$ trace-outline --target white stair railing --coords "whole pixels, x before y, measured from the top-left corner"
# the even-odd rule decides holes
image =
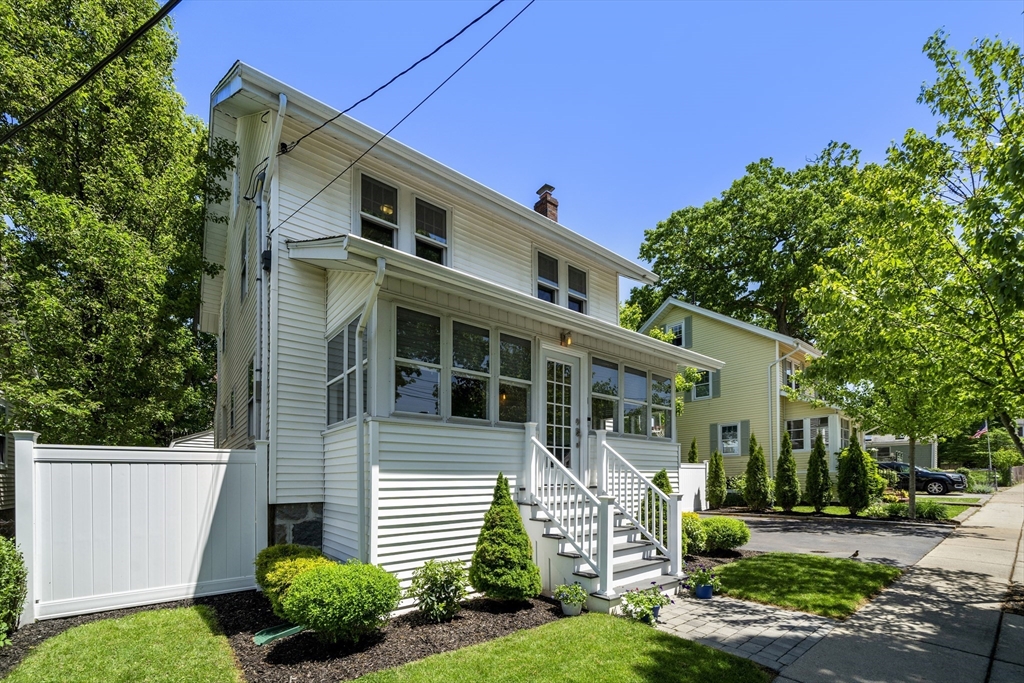
[[[682,571],[680,494],[666,494],[619,453],[607,443],[606,431],[598,431],[597,436],[599,456],[599,490],[614,499],[617,506],[623,514],[670,562],[670,574],[680,576]]]

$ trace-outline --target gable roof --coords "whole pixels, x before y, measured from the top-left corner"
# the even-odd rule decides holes
[[[387,136],[368,154],[382,162],[406,168],[412,167],[431,182],[445,188],[488,211],[500,213],[520,228],[614,268],[617,274],[651,285],[660,278],[650,270],[517,202],[392,138]],[[314,127],[338,115],[340,111],[240,61],[234,64],[212,92],[210,104],[210,139],[216,136],[214,110],[220,110],[238,117],[269,109],[277,111],[280,94],[284,94],[288,101],[286,116]],[[323,130],[351,145],[364,150],[381,138],[382,133],[346,115],[326,125]],[[205,230],[226,230],[226,225],[219,222],[208,222]]]
[[[642,333],[646,333],[655,322],[672,306],[730,325],[751,333],[791,346],[804,348],[813,356],[822,356],[821,352],[808,342],[767,329],[711,310],[670,297],[655,312],[638,330]]]

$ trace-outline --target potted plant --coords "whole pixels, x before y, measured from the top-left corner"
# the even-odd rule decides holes
[[[622,595],[620,606],[623,615],[633,620],[651,624],[655,622],[661,607],[672,602],[660,592],[656,585],[648,589],[634,589]]]
[[[714,572],[714,569],[710,565],[702,564],[688,576],[686,584],[697,598],[702,599],[710,599],[715,591],[721,591],[722,587],[720,579]]]
[[[553,597],[561,602],[563,614],[567,616],[575,616],[580,614],[583,606],[586,602],[587,598],[587,593],[580,584],[577,582],[572,584],[564,584],[557,586],[553,593]]]

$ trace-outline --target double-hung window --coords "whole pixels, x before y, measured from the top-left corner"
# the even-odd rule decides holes
[[[647,419],[647,405],[649,390],[647,372],[642,370],[631,368],[627,366],[624,371],[624,399],[623,432],[629,434],[646,435]]]
[[[500,334],[499,397],[498,419],[503,422],[524,423],[530,420],[530,398],[532,367],[531,341],[506,334]]]
[[[557,259],[541,252],[537,252],[537,297],[550,303],[559,304],[559,263]]]
[[[796,373],[802,370],[802,365],[787,358],[783,363],[783,367],[785,378],[785,384],[792,389],[796,390],[800,388],[796,377]]]
[[[358,320],[353,320],[328,341],[328,376],[327,381],[328,425],[338,423],[356,416],[356,344]],[[363,373],[363,399],[364,412],[366,407],[368,355],[365,336],[362,343]]]
[[[392,248],[396,247],[396,235],[398,223],[398,189],[363,174],[361,178],[360,226],[360,233],[363,238]]]
[[[595,430],[618,431],[619,375],[618,364],[594,358],[591,365],[592,373],[592,426]]]
[[[395,387],[395,411],[428,415],[441,415],[440,378],[442,366],[441,341],[441,317],[399,307],[396,316]]]
[[[420,199],[416,199],[416,224],[415,228],[416,238],[416,256],[441,265],[446,265],[446,258],[448,234],[447,211]]]
[[[567,268],[568,272],[568,308],[579,313],[586,313],[587,296],[587,272],[569,265]]]
[[[740,427],[736,422],[731,424],[719,424],[719,437],[720,451],[723,456],[740,455]]]
[[[651,436],[666,438],[672,438],[672,417],[674,413],[672,396],[673,378],[660,376],[652,373],[651,380]]]
[[[786,420],[786,429],[789,435],[793,450],[801,450],[805,449],[804,429],[804,419]]]
[[[821,433],[825,447],[828,448],[829,444],[829,436],[828,417],[817,417],[813,418],[810,418],[810,437],[812,445],[816,440],[817,436]]]
[[[453,321],[452,330],[451,413],[453,417],[473,418],[485,420],[489,418],[488,412],[490,367],[490,333],[489,329]]]
[[[698,400],[711,398],[712,394],[711,383],[711,373],[708,371],[701,371],[699,377],[692,387],[692,400]]]
[[[666,327],[664,331],[672,336],[671,343],[676,346],[684,346],[684,323],[680,322]]]

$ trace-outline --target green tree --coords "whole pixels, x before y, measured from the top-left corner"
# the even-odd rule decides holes
[[[474,589],[495,600],[524,601],[537,596],[541,590],[540,572],[532,557],[532,545],[524,526],[517,506],[510,496],[508,480],[500,472],[494,490],[492,503],[486,514],[469,570],[469,580]]]
[[[806,328],[805,311],[795,294],[813,281],[813,265],[830,262],[829,252],[846,238],[837,208],[842,206],[841,198],[857,172],[858,153],[847,145],[832,143],[810,164],[793,172],[775,165],[770,158],[748,165],[746,174],[718,197],[699,207],[682,208],[647,232],[639,254],[661,278],[657,285],[632,290],[627,305],[640,309],[633,316],[645,321],[664,300],[671,296],[789,335],[804,337]]]
[[[872,485],[870,467],[868,460],[871,456],[863,451],[854,432],[851,436],[851,441],[848,447],[840,454],[837,478],[837,491],[839,502],[850,509],[850,513],[854,515],[868,507],[871,502],[871,489]]]
[[[201,244],[207,201],[216,202],[226,196],[218,182],[229,168],[232,150],[222,146],[210,150],[204,123],[184,113],[184,102],[172,85],[176,41],[167,21],[149,32],[64,103],[0,149],[0,349],[0,372],[5,398],[13,405],[10,428],[32,428],[50,442],[138,445],[165,444],[176,435],[209,428],[215,392],[215,341],[197,331],[196,316],[200,303],[199,280],[205,268]],[[43,2],[0,0],[0,127],[25,119],[82,75],[158,9],[155,0]]]
[[[783,431],[781,450],[776,472],[775,485],[776,502],[787,512],[791,511],[799,503],[801,495],[799,480],[797,474],[797,468],[788,431]]]
[[[755,435],[751,433],[749,443],[749,455],[745,472],[744,498],[750,508],[757,510],[763,510],[771,507],[772,501],[771,483],[768,473],[763,449],[757,441]]]
[[[809,460],[805,491],[807,499],[817,512],[821,512],[832,500],[832,484],[829,469],[828,456],[822,435],[819,431],[816,437]]]
[[[725,473],[723,456],[716,450],[712,454],[709,465],[706,484],[707,490],[706,497],[709,508],[713,509],[720,508],[724,503],[727,493],[727,486]]]
[[[697,443],[695,436],[692,440],[688,455],[688,463],[695,463],[699,462],[698,458],[698,454]]]

